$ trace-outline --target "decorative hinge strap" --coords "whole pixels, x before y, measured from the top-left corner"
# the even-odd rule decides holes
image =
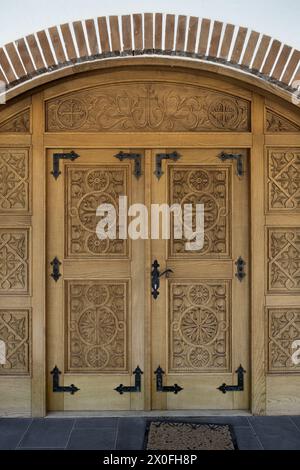
[[[242,176],[243,174],[243,155],[241,154],[235,154],[222,152],[219,156],[219,157],[221,161],[232,160],[236,161],[236,172],[238,176]]]
[[[170,392],[176,394],[177,394],[184,389],[176,383],[174,385],[170,386],[164,386],[163,383],[163,376],[165,373],[162,368],[159,365],[158,367],[154,373],[156,376],[156,391],[159,392]]]
[[[57,153],[53,154],[53,170],[51,173],[54,177],[57,180],[61,173],[60,168],[60,160],[68,160],[73,161],[80,157],[79,156],[79,155],[73,151],[72,151],[68,153]]]
[[[51,374],[53,377],[53,392],[56,393],[60,392],[65,393],[69,393],[73,395],[78,391],[81,389],[77,388],[73,383],[69,386],[60,386],[59,381],[59,376],[61,375],[61,371],[59,370],[57,366],[56,365],[52,371],[51,370]]]
[[[133,375],[135,375],[135,385],[133,386],[125,386],[122,384],[121,384],[117,387],[114,390],[121,394],[121,395],[124,393],[141,392],[141,377],[143,373],[143,372],[138,365],[134,371],[133,370]]]
[[[135,161],[134,162],[134,173],[133,171],[134,176],[138,179],[142,174],[142,168],[141,161],[142,155],[137,153],[124,153],[122,151],[115,155],[115,158],[119,159],[121,162],[125,160],[126,159]]]
[[[52,270],[51,277],[55,280],[53,281],[57,282],[61,276],[60,269],[61,264],[62,264],[56,256],[51,262],[50,265],[52,266]]]
[[[217,388],[224,394],[226,394],[226,392],[230,392],[243,391],[244,389],[244,375],[246,372],[243,368],[241,364],[238,369],[236,371],[238,377],[238,381],[237,385],[227,385],[224,383],[219,387]]]
[[[162,170],[162,160],[171,160],[176,161],[180,159],[182,157],[178,154],[179,153],[175,151],[171,153],[161,153],[156,155],[156,167],[154,173],[159,180],[164,173]]]

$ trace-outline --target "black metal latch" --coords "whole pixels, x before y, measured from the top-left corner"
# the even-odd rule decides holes
[[[152,278],[152,295],[155,300],[159,295],[160,279],[163,275],[167,275],[165,276],[168,277],[170,273],[174,272],[170,269],[168,269],[160,273],[159,269],[158,269],[160,265],[159,264],[157,260],[156,259],[152,265],[151,280]]]
[[[59,383],[59,377],[61,373],[61,372],[56,365],[51,372],[51,373],[53,377],[53,392],[57,392],[70,393],[71,395],[75,395],[74,394],[81,389],[77,388],[74,384],[72,384],[69,386],[60,386]]]
[[[162,368],[159,365],[158,367],[154,373],[156,376],[156,391],[159,392],[170,392],[176,394],[177,394],[184,389],[176,383],[172,386],[164,386],[163,383],[163,376],[165,373]]]
[[[53,154],[53,170],[51,173],[54,177],[56,181],[61,173],[60,168],[60,160],[68,160],[73,161],[80,157],[79,156],[79,155],[73,151],[69,152],[71,153],[57,153]]]
[[[224,383],[219,387],[218,388],[223,394],[227,394],[225,393],[228,392],[243,391],[244,389],[244,375],[246,372],[243,368],[241,364],[238,369],[236,371],[238,378],[238,384],[236,385],[227,385]]]
[[[60,269],[61,264],[62,264],[56,256],[51,262],[50,265],[52,266],[52,270],[51,277],[55,280],[53,281],[57,282],[61,276]]]
[[[246,275],[245,271],[245,267],[246,263],[241,256],[240,256],[236,262],[235,263],[236,267],[237,265],[237,271],[235,275],[240,282],[244,279]]]
[[[135,376],[135,385],[133,386],[125,386],[122,384],[121,384],[117,387],[114,390],[121,394],[126,393],[137,392],[141,392],[141,377],[143,373],[139,366],[137,366],[133,373]]]
[[[134,160],[134,170],[133,174],[134,174],[136,178],[138,178],[142,175],[141,154],[135,153],[124,153],[122,151],[115,155],[115,158],[119,159],[121,162],[126,159],[133,160]]]
[[[162,170],[162,160],[169,160],[178,161],[176,160],[180,159],[180,155],[175,151],[171,153],[161,153],[156,155],[156,168],[154,173],[158,179],[164,174]]]
[[[237,167],[236,170],[238,176],[242,176],[243,174],[243,159],[242,161],[243,155],[241,154],[235,154],[222,152],[219,156],[220,160],[224,161],[229,160],[235,160],[236,162]]]

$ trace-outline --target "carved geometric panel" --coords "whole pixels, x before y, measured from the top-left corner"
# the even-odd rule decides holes
[[[169,132],[182,131],[233,131],[245,132],[250,131],[250,103],[242,98],[187,84],[172,84],[164,83],[136,82],[97,87],[92,89],[74,92],[62,97],[52,99],[46,105],[46,125],[49,132],[64,132],[145,131],[165,131]]]
[[[231,205],[230,196],[230,169],[226,168],[220,169],[213,166],[180,166],[179,169],[169,165],[169,184],[170,204],[180,204],[184,215],[184,204],[192,204],[193,211],[197,204],[204,204],[204,245],[202,249],[193,251],[187,250],[186,244],[187,240],[184,236],[180,239],[173,238],[174,228],[172,228],[169,249],[170,256],[183,257],[197,257],[213,259],[216,258],[229,258],[231,249],[231,226],[230,209]],[[193,225],[195,222],[195,214],[193,213]],[[196,228],[194,224],[193,232]]]
[[[279,133],[300,132],[300,126],[294,123],[288,119],[280,115],[269,109],[267,109],[266,112],[266,132],[273,133]]]
[[[269,149],[268,154],[268,207],[269,211],[279,211],[290,212],[300,211],[300,149]]]
[[[119,228],[117,222],[116,233],[116,238],[99,239],[96,233],[97,224],[102,219],[96,215],[96,210],[100,204],[110,204],[114,206],[118,218],[119,197],[127,195],[128,181],[127,167],[91,165],[89,166],[71,167],[67,166],[66,188],[68,197],[66,210],[67,214],[67,256],[84,258],[91,257],[95,258],[98,257],[107,258],[118,257],[125,257],[128,253],[128,241],[118,238]]]
[[[5,356],[0,365],[0,375],[24,375],[29,374],[30,366],[30,343],[31,339],[30,328],[30,312],[27,310],[0,309],[0,339],[5,345]]]
[[[201,372],[218,372],[230,370],[231,363],[230,346],[230,310],[231,306],[230,297],[230,281],[219,281],[201,280],[201,282],[192,281],[188,282],[175,281],[170,283],[169,331],[169,352],[170,362],[169,367],[170,371]]]
[[[17,133],[29,133],[30,131],[30,110],[26,110],[14,116],[8,120],[3,123],[0,124],[0,132]]]
[[[273,308],[268,310],[268,337],[269,341],[268,350],[268,369],[270,373],[283,372],[295,372],[299,373],[300,369],[300,365],[293,364],[292,355],[296,352],[292,347],[292,345],[295,340],[300,340],[300,308]]]
[[[270,228],[268,231],[268,289],[270,293],[300,293],[300,229],[294,228]]]
[[[24,294],[28,293],[28,282],[29,260],[29,241],[28,230],[24,229],[8,229],[0,228],[0,295],[6,295],[10,294],[14,295],[19,294]]]
[[[2,148],[0,151],[0,213],[21,213],[28,212],[29,208],[29,157],[28,150]]]
[[[68,291],[67,298],[68,320],[67,324],[68,338],[67,354],[68,358],[67,367],[68,371],[79,372],[114,372],[127,371],[128,367],[127,360],[127,332],[128,328],[127,321],[128,286],[127,282],[117,281],[68,281],[67,285]]]

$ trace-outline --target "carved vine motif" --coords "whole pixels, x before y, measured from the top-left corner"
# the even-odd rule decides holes
[[[28,151],[26,150],[10,149],[0,149],[0,212],[28,211],[29,207],[29,172]]]
[[[99,205],[108,203],[113,205],[118,213],[119,196],[127,194],[127,169],[123,167],[101,167],[97,166],[81,167],[78,169],[68,167],[66,181],[68,197],[68,256],[104,257],[119,256],[126,256],[128,248],[127,240],[115,239],[108,239],[100,240],[96,234],[96,227],[101,218],[96,216],[96,210]],[[118,226],[116,230],[118,235]]]
[[[127,370],[127,284],[121,282],[73,281],[68,283],[68,370],[75,371],[96,372],[123,371]]]
[[[292,355],[295,351],[292,347],[292,343],[300,338],[300,309],[284,308],[279,309],[270,309],[268,312],[268,326],[269,336],[268,359],[268,367],[270,372],[295,372],[299,373],[300,366],[293,363],[292,359]]]
[[[300,211],[300,149],[296,150],[290,149],[283,149],[281,150],[270,150],[268,157],[268,183],[269,205],[269,210]]]
[[[271,133],[298,132],[300,131],[300,126],[292,122],[286,118],[268,109],[267,108],[266,117],[266,131]]]
[[[27,230],[9,229],[0,229],[0,294],[22,294],[28,292],[28,234]]]
[[[215,282],[203,280],[199,283],[171,283],[170,296],[170,321],[169,332],[170,352],[170,369],[174,371],[206,372],[212,370],[229,370],[230,362],[229,342],[230,338],[229,309],[229,282]]]
[[[176,256],[181,256],[188,257],[199,256],[209,258],[230,256],[230,223],[228,215],[230,206],[229,195],[229,190],[230,180],[229,169],[225,168],[221,170],[207,166],[199,167],[180,167],[180,169],[170,168],[169,172],[170,204],[192,204],[194,209],[197,204],[204,204],[204,246],[202,250],[192,251],[186,251],[185,243],[187,239],[170,239],[170,254]],[[195,216],[192,221],[195,223]],[[173,235],[174,230],[170,231]]]
[[[25,133],[29,133],[30,131],[30,112],[31,111],[27,110],[26,111],[19,114],[11,118],[2,124],[0,124],[0,132],[8,132]]]
[[[6,359],[5,364],[0,364],[0,375],[20,374],[24,375],[29,373],[30,357],[30,315],[29,311],[23,310],[0,310],[0,340],[5,343],[5,357]]]
[[[268,257],[269,261],[268,266],[268,287],[271,292],[300,292],[300,230],[295,228],[283,229],[279,229],[269,229]]]
[[[226,94],[190,85],[158,83],[129,83],[116,85],[103,86],[86,91],[79,91],[60,98],[56,98],[47,102],[46,113],[47,130],[51,132],[61,131],[66,132],[71,130],[83,132],[94,131],[179,131],[236,131],[245,132],[250,130],[250,105],[248,101]]]

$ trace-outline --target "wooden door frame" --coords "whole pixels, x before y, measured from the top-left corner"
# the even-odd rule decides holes
[[[181,148],[196,147],[217,148],[232,147],[249,149],[251,165],[250,178],[250,226],[251,248],[250,252],[251,264],[251,330],[256,334],[251,336],[251,413],[259,415],[266,413],[265,333],[265,320],[264,316],[265,296],[263,279],[265,259],[264,232],[265,219],[264,206],[264,147],[265,143],[264,128],[264,114],[265,98],[252,92],[252,133],[207,133],[200,136],[196,133],[177,133],[165,135],[160,133],[135,134],[135,141],[133,146],[131,133],[118,133],[90,134],[89,147],[115,148],[118,136],[118,147],[145,148],[143,149],[172,147]],[[32,96],[33,164],[33,261],[33,292],[32,303],[33,311],[32,388],[32,416],[46,416],[46,311],[45,300],[47,267],[46,262],[46,172],[45,167],[46,151],[51,148],[64,147],[82,147],[80,134],[48,134],[44,132],[44,92],[41,91]],[[146,259],[151,260],[150,246],[146,250]],[[146,283],[149,279],[149,267],[146,267]],[[146,327],[150,321],[148,317],[145,322]],[[146,402],[148,409],[150,405],[149,398]],[[297,136],[293,139],[299,143]]]

